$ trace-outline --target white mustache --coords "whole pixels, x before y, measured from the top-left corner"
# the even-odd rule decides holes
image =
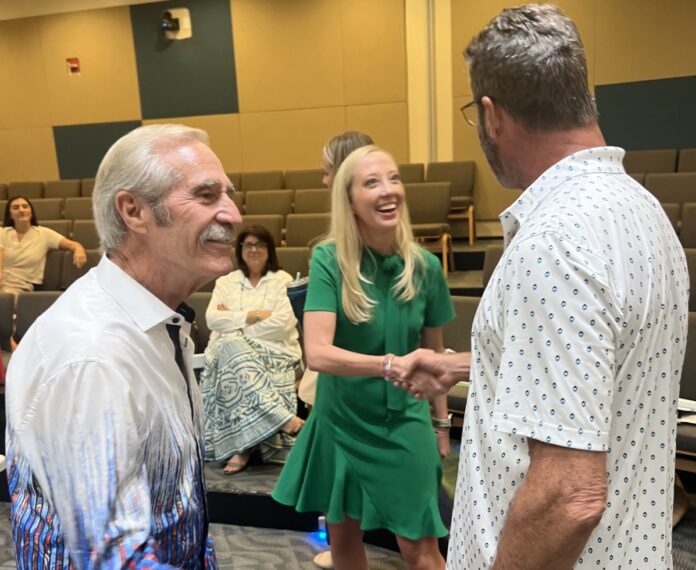
[[[232,225],[211,224],[203,231],[200,237],[200,241],[203,243],[209,241],[223,242],[232,244],[236,236],[236,233]]]

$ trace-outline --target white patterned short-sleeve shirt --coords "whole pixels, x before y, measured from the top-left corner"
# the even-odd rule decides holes
[[[605,512],[577,562],[575,568],[671,569],[671,523],[678,391],[688,323],[688,273],[682,247],[658,200],[624,172],[622,148],[590,148],[565,158],[541,175],[501,217],[507,246],[483,296],[473,324],[471,385],[466,413],[448,557],[448,569],[469,570],[488,567],[493,563],[509,506],[528,469],[528,438],[559,446],[607,453],[608,500]]]

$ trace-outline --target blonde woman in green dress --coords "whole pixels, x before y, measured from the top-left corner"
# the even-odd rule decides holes
[[[384,381],[402,357],[421,347],[443,351],[442,327],[455,316],[439,261],[413,241],[402,185],[394,159],[375,145],[356,149],[339,168],[332,187],[332,218],[328,238],[314,250],[304,320],[305,350],[309,367],[320,372],[315,406],[297,440],[272,496],[278,501],[300,510],[325,512],[330,533],[333,564],[336,569],[366,570],[367,562],[362,540],[364,531],[385,527],[396,535],[401,553],[409,568],[441,569],[446,566],[436,539],[448,533],[440,517],[437,498],[441,472],[440,456],[428,404]],[[434,402],[435,417],[446,422],[446,400],[444,396]]]

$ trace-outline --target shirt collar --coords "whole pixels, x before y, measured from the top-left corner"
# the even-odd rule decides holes
[[[582,150],[566,157],[545,171],[526,189],[518,199],[499,216],[503,229],[505,244],[507,246],[518,230],[531,215],[534,211],[558,186],[574,177],[595,173],[625,173],[622,162],[626,151],[618,147],[596,147]]]
[[[145,332],[161,324],[172,324],[180,326],[193,320],[193,310],[184,303],[180,304],[175,312],[113,262],[103,255],[95,270],[97,280],[102,287],[126,313],[141,330]]]

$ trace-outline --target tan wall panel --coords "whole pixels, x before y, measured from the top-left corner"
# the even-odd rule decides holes
[[[397,162],[409,163],[408,128],[408,112],[406,102],[384,104],[355,106],[346,108],[347,129],[363,131],[370,135],[378,145],[389,151],[395,158]]]
[[[341,33],[343,49],[345,105],[352,105],[402,101],[406,99],[406,50],[404,0],[341,0]]]
[[[696,19],[696,3],[692,0],[664,0],[657,2],[646,0],[614,0],[599,3],[596,23],[597,45],[597,85],[674,77],[696,75],[696,35],[693,30]]]
[[[50,100],[50,110],[53,124],[58,125],[132,120],[140,118],[140,106],[132,31],[128,6],[116,8],[48,16],[41,18],[41,34]],[[78,75],[67,75],[66,62],[67,57],[79,57],[82,72]]]
[[[344,105],[341,43],[340,0],[233,0],[231,4],[240,113],[252,112],[337,106]]]
[[[44,71],[44,64],[41,47],[38,20],[33,18],[20,20],[0,22],[0,76],[2,80],[0,90],[0,129],[28,128],[50,125],[48,109],[48,94]]]
[[[208,133],[211,147],[220,159],[227,172],[241,171],[243,167],[240,125],[240,117],[237,113],[227,115],[220,115],[185,117],[179,117],[168,119],[144,120],[142,124],[152,124],[175,123],[202,129]]]
[[[0,180],[7,182],[12,181],[43,180],[54,180],[59,178],[52,131],[48,126],[43,128],[4,130],[0,130]]]
[[[288,169],[319,168],[321,164],[321,154],[323,146],[334,135],[346,129],[345,112],[343,107],[262,113],[244,113],[240,114],[241,134],[243,145],[243,171],[278,169],[284,170]]]

